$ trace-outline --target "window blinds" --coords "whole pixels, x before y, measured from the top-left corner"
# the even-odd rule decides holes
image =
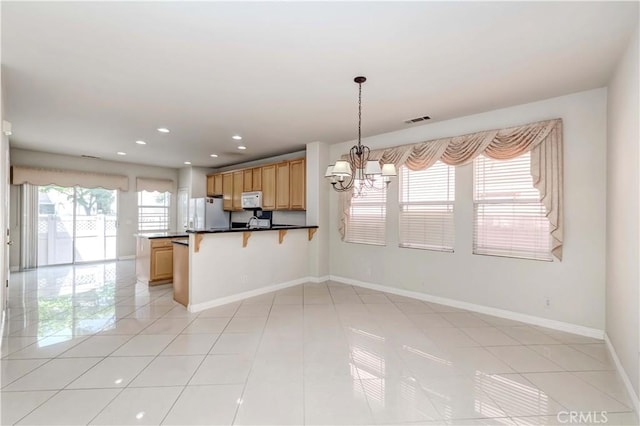
[[[414,172],[403,165],[400,169],[399,190],[400,207],[399,220],[399,246],[404,247],[435,250],[452,252],[454,247],[454,211],[455,189],[455,168],[438,161],[432,167]]]
[[[346,230],[345,241],[355,243],[377,245],[385,245],[386,237],[386,185],[381,189],[368,190],[364,188],[357,194],[358,180],[354,184],[354,195],[358,194],[352,198],[346,225]]]
[[[534,188],[530,170],[530,151],[514,159],[501,161],[482,156],[477,157],[474,161],[474,230],[473,253],[478,254],[524,258],[551,261],[549,225],[544,206],[540,203],[538,190]]]
[[[169,209],[171,196],[169,192],[158,192],[138,191],[138,229],[140,232],[165,231],[169,230]]]

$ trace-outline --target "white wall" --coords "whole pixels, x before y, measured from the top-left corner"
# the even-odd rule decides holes
[[[329,145],[319,142],[307,143],[306,172],[306,224],[319,226],[310,246],[310,267],[311,275],[318,278],[329,276],[329,193],[330,189],[325,180],[324,175],[326,168],[329,163]]]
[[[118,257],[123,257],[135,255],[135,240],[133,236],[137,231],[138,214],[137,205],[136,178],[141,177],[167,179],[177,182],[178,176],[178,169],[150,166],[127,163],[85,158],[17,149],[11,149],[11,165],[17,165],[68,170],[127,175],[129,179],[129,192],[119,191],[118,206],[118,242],[117,253]],[[170,229],[175,229],[175,204],[173,200],[176,194],[172,194],[172,207],[170,222]],[[11,258],[11,266],[19,266],[19,259]],[[17,218],[11,218],[11,223],[15,224]],[[18,240],[19,234],[13,234]]]
[[[607,112],[608,124],[607,169],[607,236],[606,245],[607,253],[606,276],[606,332],[637,395],[639,391],[640,311],[640,254],[639,250],[640,230],[640,186],[639,182],[640,154],[639,145],[640,141],[639,76],[639,36],[637,30],[629,46],[618,65],[609,86]]]
[[[605,229],[606,89],[597,89],[589,91],[451,120],[443,121],[367,138],[362,142],[374,149],[407,144],[490,129],[503,128],[553,118],[562,118],[564,123],[565,225],[564,260],[550,262],[472,255],[472,165],[458,167],[456,171],[455,253],[398,248],[397,178],[389,187],[387,215],[387,246],[383,247],[344,243],[340,239],[337,227],[337,193],[331,195],[331,222],[330,265],[331,275],[403,289],[596,329],[604,330]],[[331,146],[330,156],[332,161],[347,152],[353,141]],[[551,301],[550,308],[544,307],[547,296]]]

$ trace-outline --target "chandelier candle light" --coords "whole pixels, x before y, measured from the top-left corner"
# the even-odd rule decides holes
[[[358,109],[358,137],[357,144],[350,149],[348,161],[344,160],[338,160],[333,164],[328,166],[324,177],[329,179],[334,189],[339,192],[350,191],[353,187],[355,190],[354,196],[358,196],[363,195],[363,189],[373,189],[382,190],[390,183],[391,177],[397,175],[396,169],[394,164],[381,164],[376,160],[370,160],[370,148],[361,144],[361,136],[362,84],[367,80],[362,75],[353,79],[359,86]],[[382,181],[383,185],[378,182]]]

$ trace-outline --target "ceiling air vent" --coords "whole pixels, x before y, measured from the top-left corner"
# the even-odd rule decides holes
[[[100,157],[89,155],[81,155],[82,158],[98,159],[100,159]]]
[[[423,117],[419,117],[411,119],[405,120],[404,123],[409,124],[411,124],[423,121],[429,120],[431,118],[428,116],[421,116]]]

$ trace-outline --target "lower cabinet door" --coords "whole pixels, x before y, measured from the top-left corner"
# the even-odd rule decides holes
[[[156,248],[152,250],[151,257],[151,281],[169,279],[173,278],[173,251],[172,247],[163,248]]]

